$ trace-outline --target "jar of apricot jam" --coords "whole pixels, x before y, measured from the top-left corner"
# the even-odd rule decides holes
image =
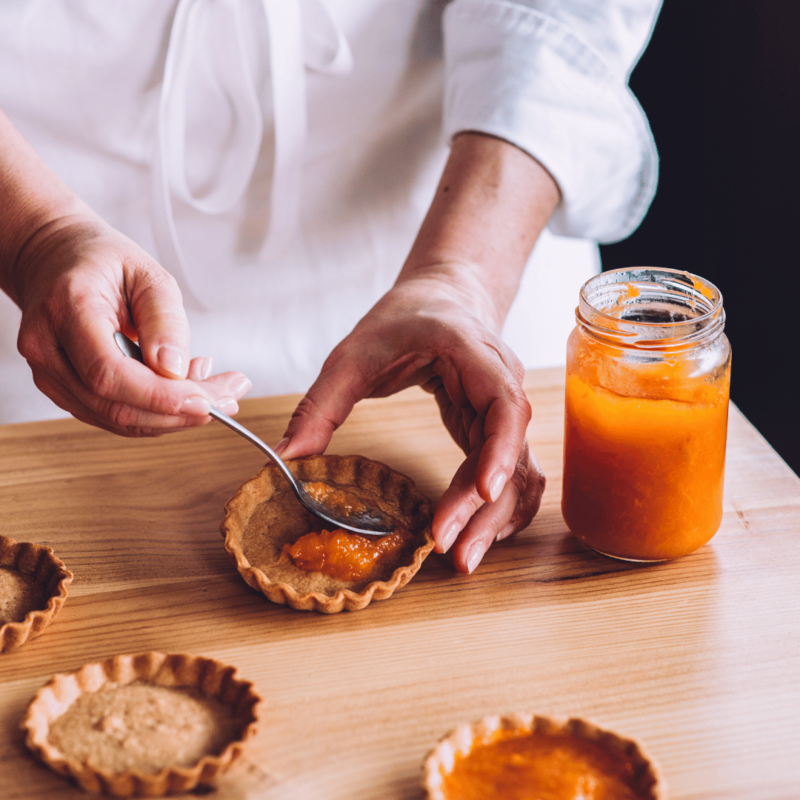
[[[731,352],[724,330],[725,315],[720,291],[706,280],[682,271],[639,267],[606,272],[594,277],[582,287],[576,313],[577,325],[568,339],[562,513],[570,531],[592,549],[610,557],[634,561],[660,561],[685,555],[704,545],[716,532],[721,521],[730,378]]]

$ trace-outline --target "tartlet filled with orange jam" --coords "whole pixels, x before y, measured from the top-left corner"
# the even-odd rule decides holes
[[[545,716],[514,716],[488,717],[473,725],[462,726],[441,740],[425,762],[425,784],[428,800],[483,800],[488,797],[512,800],[667,800],[667,789],[657,763],[645,754],[640,744],[580,719],[555,720]]]
[[[332,498],[357,511],[360,503],[378,509],[397,523],[394,532],[381,537],[366,536],[334,529],[303,508],[276,467],[268,464],[257,476],[245,483],[228,503],[221,527],[225,542],[225,547],[245,581],[269,599],[302,610],[314,610],[327,613],[364,608],[374,599],[384,599],[410,580],[434,546],[431,531],[432,510],[430,501],[420,493],[411,479],[385,465],[360,456],[315,456],[287,462],[295,475],[307,486],[318,484],[328,503]]]

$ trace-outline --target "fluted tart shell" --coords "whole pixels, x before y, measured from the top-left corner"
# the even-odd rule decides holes
[[[577,753],[574,769],[580,785],[575,795],[572,785],[567,791],[567,797],[586,796],[619,800],[620,795],[637,800],[668,800],[668,789],[660,767],[637,740],[625,737],[580,718],[562,719],[526,713],[486,717],[472,724],[461,725],[442,738],[425,760],[423,767],[423,781],[427,800],[453,800],[452,788],[456,771],[461,784],[458,788],[458,797],[484,796],[486,790],[483,784],[486,776],[479,772],[489,757],[500,781],[519,772],[523,767],[525,755],[511,757],[514,761],[506,764],[504,759],[509,751],[481,749],[499,742],[503,744],[518,737],[545,744],[541,749],[545,760],[542,771],[553,769],[553,779],[542,778],[543,787],[536,785],[536,791],[543,791],[547,798],[559,797],[555,786],[573,766],[569,761],[573,744]],[[521,794],[495,786],[489,793],[510,800],[519,796],[530,797],[534,787],[526,785]],[[603,785],[604,769],[610,765],[610,780],[616,788]],[[603,769],[591,772],[591,761],[599,756]],[[585,777],[581,774],[587,767],[580,756],[582,750],[588,753],[587,763],[589,767]],[[554,753],[554,764],[547,763],[549,752]],[[462,784],[474,777],[474,781],[466,789]],[[478,784],[482,790],[469,793]],[[465,766],[474,755],[474,762]]]
[[[21,723],[27,747],[56,773],[71,779],[87,791],[122,797],[159,796],[190,791],[202,784],[211,784],[242,754],[244,743],[255,733],[259,698],[251,683],[238,679],[235,668],[209,658],[186,654],[149,652],[135,655],[118,655],[101,662],[88,664],[71,673],[54,675],[35,695]]]
[[[40,635],[57,616],[66,600],[73,574],[48,546],[27,542],[18,542],[6,536],[0,536],[0,653],[15,648]]]
[[[363,609],[373,600],[386,599],[411,579],[433,548],[431,503],[416,487],[412,479],[379,462],[360,456],[321,455],[287,461],[293,473],[302,481],[321,482],[355,495],[392,517],[407,531],[401,550],[381,563],[363,579],[352,582],[299,568],[282,554],[284,546],[292,544],[305,534],[332,527],[310,513],[299,503],[282,474],[271,463],[242,486],[226,505],[221,527],[225,548],[243,579],[273,602],[288,605],[299,610],[312,610],[324,613]]]

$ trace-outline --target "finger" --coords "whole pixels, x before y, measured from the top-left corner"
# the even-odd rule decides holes
[[[235,371],[231,371],[211,376],[201,382],[202,386],[212,400],[216,398],[229,397],[239,400],[251,390],[252,386],[252,382],[242,373]]]
[[[196,357],[190,362],[188,379],[197,383],[201,383],[209,398],[213,404],[219,407],[222,399],[229,398],[239,400],[252,389],[252,383],[243,373],[236,371],[230,371],[211,376],[212,362],[211,357]]]
[[[144,365],[123,355],[113,339],[114,325],[108,318],[108,308],[95,310],[90,305],[71,309],[73,315],[60,314],[54,319],[52,330],[42,318],[31,324],[23,318],[18,341],[19,350],[41,383],[60,386],[60,405],[72,412],[74,404],[87,410],[92,419],[121,432],[137,427],[151,427],[171,429],[188,425],[178,417],[199,417],[208,422],[209,401],[201,386],[189,381],[174,381],[160,377]]]
[[[535,457],[530,451],[527,442],[522,457],[525,461],[524,473],[521,466],[515,474],[515,476],[524,474],[524,486],[520,491],[519,499],[511,518],[496,536],[496,541],[500,541],[522,530],[528,526],[538,512],[546,485],[546,479]]]
[[[203,381],[210,377],[213,365],[213,360],[209,357],[196,357],[190,361],[187,378],[194,381],[199,382]]]
[[[176,282],[165,270],[145,268],[133,271],[133,276],[128,283],[128,289],[131,317],[136,330],[145,363],[157,373],[165,377],[180,379],[187,377],[189,366],[189,352],[190,334],[188,320],[183,306],[181,294]]]
[[[369,394],[369,389],[358,370],[355,359],[340,358],[336,349],[324,366],[320,375],[295,409],[282,439],[275,448],[278,453],[287,459],[324,452],[335,430],[344,422],[357,402]]]
[[[73,391],[65,386],[53,377],[52,373],[46,374],[35,368],[32,373],[34,382],[38,389],[60,407],[77,419],[83,422],[110,432],[128,437],[153,437],[203,424],[204,420],[198,417],[167,417],[149,414],[136,409],[121,409],[113,413],[114,423],[102,416],[78,399]],[[124,424],[125,413],[130,414],[131,424]]]
[[[437,506],[434,522],[434,536],[438,550],[442,551],[441,544],[446,544],[445,550],[455,541],[452,551],[454,566],[461,572],[471,573],[478,565],[493,541],[503,539],[527,527],[538,510],[545,485],[545,478],[526,445],[519,457],[517,467],[496,502],[482,503],[470,483],[470,474],[474,469],[475,454],[466,460]],[[439,532],[443,533],[441,541],[436,538]],[[450,538],[450,542],[444,541],[445,536]],[[452,538],[455,530],[456,538]]]
[[[206,378],[202,383],[203,387],[211,398],[214,406],[228,415],[235,415],[239,410],[238,400],[242,398],[252,387],[251,381],[244,375],[238,372],[228,372]]]
[[[479,352],[468,352],[457,360],[441,359],[437,369],[442,378],[442,387],[434,391],[440,409],[446,408],[447,400],[458,409],[473,409],[483,421],[482,427],[476,427],[467,415],[463,422],[470,425],[456,441],[466,450],[464,440],[471,451],[480,446],[481,454],[476,470],[476,486],[481,497],[486,501],[497,499],[516,467],[516,462],[524,444],[531,413],[530,405],[521,386],[521,380],[524,372],[516,356],[500,342],[494,342],[492,346],[483,343]],[[452,434],[454,429],[443,412],[443,418]]]
[[[212,401],[200,382],[163,378],[146,365],[124,355],[114,341],[115,323],[101,316],[90,317],[84,311],[76,322],[57,331],[66,359],[77,374],[80,385],[71,386],[82,401],[102,416],[112,413],[121,406],[168,417],[187,416],[207,417]],[[136,424],[135,420],[125,417],[124,425]]]
[[[432,524],[432,532],[437,552],[443,553],[449,550],[472,517],[485,503],[478,493],[475,484],[475,472],[480,453],[476,450],[462,462],[448,487],[437,503]]]
[[[483,431],[484,440],[476,474],[476,481],[479,492],[484,499],[493,501],[498,499],[506,484],[516,468],[519,455],[523,448],[527,448],[526,439],[527,427],[531,417],[531,408],[523,389],[517,384],[507,384],[500,396],[491,403],[484,418]]]
[[[470,405],[458,407],[453,403],[444,386],[440,384],[433,392],[441,417],[450,435],[466,455],[483,445],[483,420]]]
[[[107,354],[118,370],[123,371],[119,384],[113,383],[117,374],[112,367],[94,371],[103,375],[104,384],[95,383],[93,387],[86,387],[70,363],[63,365],[63,356],[57,350],[51,370],[62,375],[62,384],[75,395],[96,419],[104,419],[114,429],[124,429],[126,435],[151,435],[197,425],[209,421],[208,412],[212,403],[228,414],[238,413],[238,400],[252,388],[252,384],[246,376],[239,372],[228,372],[198,380],[179,381],[160,377],[147,367],[135,360],[125,358],[114,343]],[[199,378],[211,371],[211,358],[193,359],[189,367],[193,376]],[[103,329],[103,318],[98,313],[93,329]],[[106,347],[106,337],[101,335],[98,340],[101,347]],[[135,383],[130,382],[130,369],[135,370]],[[158,391],[166,392],[165,397],[158,399]]]
[[[481,561],[493,542],[503,539],[528,527],[539,507],[544,488],[545,478],[526,449],[520,458],[519,466],[496,502],[485,503],[473,516],[458,538],[452,550],[453,564],[459,572],[472,573]]]

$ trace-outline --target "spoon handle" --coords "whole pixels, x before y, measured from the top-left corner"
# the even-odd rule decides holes
[[[302,505],[313,514],[334,525],[364,535],[380,536],[390,533],[395,527],[394,521],[378,509],[367,508],[355,521],[325,506],[309,494],[280,457],[256,435],[211,404],[209,415],[246,439],[267,455],[282,473]],[[144,363],[143,355],[138,345],[123,334],[117,330],[114,335],[115,340],[121,351],[127,356]]]
[[[299,496],[300,490],[298,483],[295,477],[288,467],[278,455],[265,443],[258,437],[246,428],[217,408],[212,405],[209,413],[212,417],[225,425],[246,439],[266,454],[283,474],[292,487],[295,493]]]

